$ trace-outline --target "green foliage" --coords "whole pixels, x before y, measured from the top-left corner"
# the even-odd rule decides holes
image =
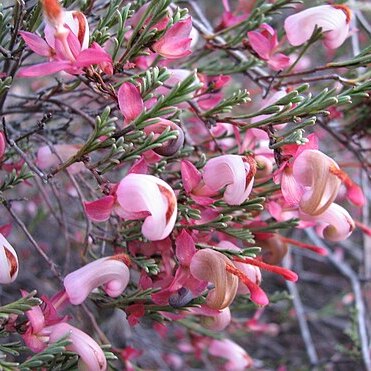
[[[0,192],[4,192],[5,191],[13,188],[17,185],[33,177],[34,175],[33,173],[29,171],[27,166],[25,163],[19,171],[13,169],[10,174],[9,172],[6,176],[3,182],[0,186]]]
[[[66,347],[70,344],[68,337],[64,337],[56,342],[49,345],[46,349],[36,354],[18,366],[20,371],[29,371],[45,367],[48,369],[57,369],[53,367],[56,365],[57,357],[63,356],[66,351]],[[64,369],[63,367],[58,369]]]
[[[3,79],[0,79],[0,98],[4,93],[4,92],[8,90],[10,87],[12,82],[12,78],[9,76]]]
[[[249,92],[246,90],[239,90],[231,94],[233,95],[224,99],[214,107],[211,109],[203,113],[204,118],[205,117],[209,117],[216,114],[226,113],[231,112],[233,108],[241,104],[251,101],[249,97]]]
[[[32,291],[24,297],[21,298],[14,302],[5,305],[0,307],[0,318],[8,319],[11,314],[21,315],[25,312],[31,309],[32,307],[40,305],[42,302],[39,298],[35,297],[35,296],[37,292],[36,291]]]

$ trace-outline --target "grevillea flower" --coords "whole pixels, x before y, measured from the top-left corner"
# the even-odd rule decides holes
[[[151,175],[130,173],[112,190],[111,195],[106,196],[98,200],[87,202],[83,202],[87,216],[92,220],[98,222],[107,221],[114,210],[122,219],[131,220],[145,219],[142,228],[142,232],[145,237],[152,241],[163,240],[169,235],[174,227],[177,215],[177,202],[175,194],[171,187],[164,181]]]
[[[42,305],[33,307],[25,313],[28,319],[28,323],[26,325],[26,331],[22,335],[22,337],[28,347],[35,352],[39,352],[45,349],[48,338],[44,330],[48,326],[54,325],[58,323],[66,321],[68,317],[59,317],[57,313],[57,309],[65,297],[63,292],[56,295],[50,299],[44,296],[40,297],[43,301]],[[28,293],[22,289],[21,292],[22,296],[25,297]]]
[[[213,191],[219,191],[226,186],[223,197],[225,202],[231,205],[239,205],[245,201],[251,192],[253,186],[254,178],[256,171],[256,164],[253,158],[249,156],[227,155],[223,155],[209,160],[204,167],[203,178],[206,185]]]
[[[71,344],[66,347],[67,350],[77,353],[80,357],[78,368],[80,370],[103,371],[107,370],[107,362],[103,352],[99,345],[88,335],[82,331],[66,323],[60,323],[47,328],[47,332],[49,333],[49,343],[54,343],[66,336],[71,343]]]
[[[287,203],[291,206],[299,206],[300,211],[306,214],[313,216],[322,214],[331,204],[336,198],[341,182],[339,178],[330,169],[340,169],[335,161],[321,152],[317,150],[308,149],[301,152],[295,159],[291,167],[288,167],[282,175],[281,184],[282,193]]]
[[[190,273],[197,279],[213,283],[214,288],[210,290],[207,296],[206,301],[207,306],[213,309],[223,309],[229,306],[234,299],[237,292],[238,284],[238,278],[227,271],[227,266],[229,265],[233,266],[233,263],[223,254],[214,250],[206,248],[208,249],[199,250],[193,257],[190,266]]]
[[[186,18],[186,19],[179,21],[169,28],[165,33],[152,47],[155,52],[167,59],[176,59],[185,57],[192,53],[190,49],[192,38],[189,37],[192,30],[192,21],[191,17]]]
[[[16,252],[4,236],[0,232],[0,284],[8,284],[14,281],[17,277],[19,268],[18,259]]]
[[[102,286],[107,295],[114,297],[119,296],[125,289],[129,281],[130,272],[127,263],[127,259],[125,255],[121,254],[113,256],[98,259],[67,275],[64,280],[64,286],[70,302],[75,305],[81,304],[95,288]]]
[[[257,31],[251,31],[247,33],[249,40],[250,45],[253,50],[257,53],[260,58],[266,61],[269,67],[276,71],[284,69],[289,66],[290,62],[290,58],[282,53],[276,52],[278,45],[277,33],[269,24],[262,23]]]
[[[249,264],[238,262],[234,262],[235,267],[241,271],[247,278],[255,284],[259,286],[261,284],[262,278],[260,270],[258,267]],[[237,246],[231,242],[226,240],[224,240],[218,243],[218,247],[224,249],[234,251],[240,251],[241,249]],[[240,281],[238,287],[237,293],[243,295],[250,293],[250,291],[244,283]]]
[[[43,63],[28,67],[21,68],[18,74],[21,77],[33,77],[49,75],[60,71],[64,71],[73,74],[82,74],[83,68],[98,64],[107,73],[112,72],[112,60],[109,54],[100,47],[97,43],[93,43],[91,47],[88,47],[89,35],[89,30],[87,21],[85,17],[81,12],[73,11],[64,11],[57,0],[44,0],[43,3],[44,14],[47,22],[45,29],[45,37],[46,41],[37,35],[26,31],[21,31],[20,34],[29,48],[37,54],[49,58],[49,62]]]
[[[76,154],[81,147],[81,145],[75,144],[57,144],[53,146],[54,154],[49,146],[43,146],[38,149],[36,162],[38,167],[42,170],[57,166],[62,162],[65,161]],[[71,174],[75,174],[81,171],[86,168],[82,162],[77,162],[68,167],[67,169]]]
[[[171,187],[167,183],[160,179],[150,175],[132,173],[126,176],[119,184],[116,191],[117,199],[120,208],[116,208],[116,212],[125,219],[130,220],[135,220],[145,218],[142,228],[142,234],[148,239],[154,241],[165,239],[170,234],[174,227],[177,215],[177,202],[175,194]]]
[[[341,46],[349,34],[349,27],[351,16],[351,10],[345,5],[324,5],[310,8],[290,16],[284,21],[284,26],[289,43],[294,46],[298,46],[303,44],[310,39],[316,26],[321,27],[324,34],[324,38],[323,42],[325,46],[331,49],[335,49]]]
[[[244,349],[234,342],[228,339],[219,340],[213,339],[208,348],[208,352],[212,355],[217,357],[221,357],[227,359],[227,361],[224,365],[224,369],[227,371],[244,371],[245,369],[253,366],[253,362],[251,358]]]

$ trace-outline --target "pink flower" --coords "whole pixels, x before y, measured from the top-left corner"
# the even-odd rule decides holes
[[[259,268],[250,264],[239,262],[234,262],[235,267],[241,271],[248,279],[257,285],[260,286],[262,279],[261,273]],[[224,249],[228,250],[237,251],[241,250],[240,248],[229,241],[224,240],[218,243],[218,247]],[[247,286],[240,281],[238,287],[237,293],[243,295],[250,293],[250,291]]]
[[[345,5],[324,5],[310,8],[288,17],[285,21],[284,26],[289,43],[294,46],[298,46],[303,44],[310,39],[316,26],[321,27],[324,34],[324,45],[331,49],[335,49],[341,46],[349,34],[349,27],[351,16],[351,10]]]
[[[44,296],[40,297],[43,301],[42,305],[33,307],[25,313],[28,319],[26,332],[22,336],[27,346],[34,352],[40,352],[46,347],[46,343],[49,339],[44,330],[47,327],[64,321],[68,318],[58,316],[57,311],[58,306],[65,300],[65,293],[61,292],[50,299]],[[28,293],[21,289],[22,296],[25,297]]]
[[[189,37],[192,29],[192,21],[191,17],[186,18],[186,19],[179,21],[169,28],[165,33],[152,47],[155,52],[164,57],[168,59],[177,59],[185,57],[192,53],[190,49],[192,38]]]
[[[87,298],[91,291],[98,287],[103,285],[104,290],[110,297],[117,297],[124,291],[129,281],[129,270],[126,264],[127,258],[122,254],[98,259],[67,275],[64,280],[64,286],[70,302],[75,305],[79,305]]]
[[[303,213],[313,216],[322,214],[329,207],[336,197],[341,183],[339,179],[331,170],[339,168],[335,161],[318,150],[307,149],[300,153],[294,160],[292,167],[287,167],[282,175],[281,184],[282,193],[287,203],[291,206],[298,206]]]
[[[258,55],[263,60],[267,61],[269,67],[276,71],[284,69],[288,67],[290,63],[290,58],[282,53],[277,53],[276,51],[278,46],[277,33],[270,25],[264,23],[260,25],[260,26],[258,31],[251,31],[247,33],[251,47]]]
[[[8,284],[12,282],[17,278],[19,267],[17,253],[4,236],[0,232],[0,284]]]
[[[208,248],[195,252],[190,265],[190,271],[193,276],[199,280],[205,281],[213,283],[214,288],[210,290],[207,296],[206,301],[207,306],[213,309],[223,309],[229,306],[235,298],[238,285],[238,279],[235,275],[228,272],[227,270],[227,266],[233,266],[233,264],[226,256],[219,252]]]
[[[128,174],[119,184],[116,192],[118,204],[121,208],[116,208],[116,212],[120,213],[123,218],[129,220],[135,220],[145,218],[142,228],[142,234],[148,239],[154,241],[163,240],[170,234],[174,227],[177,215],[177,201],[173,190],[167,183],[160,179],[150,175],[136,174]]]
[[[54,343],[66,336],[70,342],[72,343],[65,348],[68,350],[77,353],[80,357],[78,369],[81,369],[95,371],[105,371],[107,368],[107,362],[103,352],[99,345],[88,335],[82,331],[66,323],[61,323],[48,327],[47,329],[50,334],[49,337],[49,343]]]
[[[22,30],[20,34],[29,48],[37,54],[49,58],[49,62],[43,63],[28,67],[21,68],[18,74],[21,77],[31,77],[44,76],[62,71],[72,74],[81,74],[84,68],[96,64],[100,65],[102,69],[108,72],[111,70],[108,66],[112,65],[112,60],[109,54],[102,49],[99,45],[95,43],[88,49],[89,31],[88,24],[84,15],[80,12],[64,11],[60,6],[57,0],[49,0],[43,2],[43,7],[47,22],[45,30],[45,35],[46,41],[37,35]]]
[[[213,191],[219,191],[225,187],[223,198],[226,203],[232,205],[239,205],[246,200],[251,192],[253,186],[254,178],[256,171],[256,164],[252,157],[248,156],[228,155],[223,155],[209,160],[204,167],[203,178],[206,185]]]
[[[252,368],[253,362],[249,355],[245,351],[244,349],[234,342],[228,339],[218,340],[212,340],[208,349],[209,354],[213,355],[213,356],[225,358],[227,361],[224,366],[224,371],[243,371],[247,368]]]

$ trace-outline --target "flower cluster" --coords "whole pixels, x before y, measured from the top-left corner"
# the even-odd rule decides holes
[[[347,113],[340,108],[355,98],[361,108],[370,86],[368,81],[337,78],[332,90],[313,87],[291,78],[330,68],[330,63],[318,68],[305,52],[321,39],[321,53],[328,56],[347,41],[352,13],[346,5],[323,5],[285,14],[283,28],[274,28],[274,13],[291,1],[268,2],[258,7],[241,0],[236,5],[222,0],[223,13],[215,29],[201,17],[196,3],[191,11],[177,8],[169,1],[142,1],[124,6],[119,2],[87,3],[84,11],[63,9],[58,0],[43,0],[40,21],[35,20],[37,9],[23,17],[9,46],[18,45],[11,58],[18,62],[10,69],[6,60],[0,86],[0,99],[19,99],[27,116],[10,105],[6,106],[0,140],[0,166],[5,179],[0,187],[0,200],[15,225],[25,236],[42,260],[37,263],[57,278],[44,288],[52,295],[8,314],[4,326],[9,333],[18,333],[35,357],[50,350],[50,357],[40,357],[37,367],[63,369],[71,359],[69,351],[78,354],[78,369],[105,370],[109,367],[105,352],[89,332],[85,322],[88,318],[101,342],[107,342],[101,328],[116,327],[116,321],[131,327],[150,326],[161,338],[167,338],[185,355],[183,360],[170,351],[161,357],[171,369],[187,369],[186,356],[201,361],[206,356],[221,361],[225,370],[243,370],[254,365],[252,357],[228,336],[239,329],[274,333],[275,325],[259,323],[272,291],[265,272],[276,282],[299,280],[299,275],[290,269],[290,246],[307,249],[310,254],[326,255],[329,251],[315,242],[301,241],[285,235],[293,231],[298,236],[311,227],[323,243],[344,241],[360,225],[363,232],[370,233],[368,228],[354,220],[344,205],[349,200],[353,212],[366,203],[363,192],[342,165],[345,156],[335,154],[322,129],[312,128],[317,120],[326,131]],[[23,248],[18,235],[5,225],[0,228],[0,284],[21,284],[23,300],[28,300],[35,283],[25,278],[37,271],[29,251]],[[131,347],[130,339],[113,340],[112,350],[128,370],[135,370],[134,361],[145,351]],[[343,62],[342,68],[358,68],[366,62],[364,54],[355,61]],[[242,325],[233,317],[240,308],[252,315]],[[65,337],[68,342],[62,350],[52,353],[51,348]],[[5,82],[8,75],[19,84],[9,93]],[[25,223],[17,214],[32,216]],[[20,255],[5,238],[8,234]],[[32,119],[36,127],[22,124]],[[307,81],[322,81],[317,75]],[[112,308],[121,315],[116,320]]]

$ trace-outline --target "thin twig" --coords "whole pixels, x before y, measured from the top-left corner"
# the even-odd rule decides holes
[[[33,237],[25,225],[22,221],[14,212],[11,207],[10,203],[8,201],[4,200],[2,204],[6,208],[17,224],[22,230],[30,242],[36,250],[43,258],[48,264],[51,270],[56,277],[61,281],[63,281],[63,280],[60,273],[57,269],[57,266],[48,256],[38,244]]]
[[[311,334],[306,317],[306,314],[301,300],[299,291],[296,284],[286,280],[286,284],[292,297],[302,337],[305,344],[305,348],[310,362],[314,366],[318,364],[319,360],[317,353]],[[290,269],[291,263],[290,265],[291,254],[287,254],[283,262],[285,267]]]
[[[366,370],[371,370],[371,362],[368,338],[366,328],[366,311],[362,295],[362,291],[360,281],[358,276],[348,264],[344,261],[339,260],[334,254],[329,251],[328,258],[331,262],[342,274],[348,278],[351,284],[354,295],[357,319],[358,321],[358,328],[359,336],[361,347],[361,351],[363,360]],[[327,247],[324,242],[317,236],[313,230],[309,229],[305,229],[305,231],[308,236],[313,242],[315,244],[324,248],[328,248]]]

